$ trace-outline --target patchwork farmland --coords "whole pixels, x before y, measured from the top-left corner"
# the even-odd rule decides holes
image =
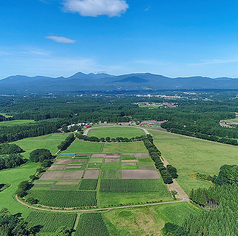
[[[166,188],[151,159],[147,153],[93,153],[94,154],[68,153],[65,152],[58,155],[57,159],[39,179],[34,181],[34,185],[28,195],[38,200],[38,205],[60,208],[71,208],[106,207],[105,203],[104,205],[99,204],[110,198],[110,193],[116,193],[120,194],[129,193],[145,193],[145,203],[151,200],[146,198],[146,194],[156,193],[157,197],[156,201],[161,201],[171,197]],[[108,200],[108,206],[111,205],[110,200]],[[136,203],[133,200],[131,204]],[[102,193],[107,193],[106,195]]]

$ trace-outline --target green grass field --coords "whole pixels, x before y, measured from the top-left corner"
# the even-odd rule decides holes
[[[36,121],[32,120],[12,120],[10,121],[4,121],[0,122],[0,126],[11,126],[25,124],[33,123]]]
[[[177,180],[186,193],[189,193],[192,188],[209,187],[210,185],[208,182],[194,179],[188,175],[191,173],[218,174],[220,166],[227,164],[236,164],[236,166],[238,162],[237,155],[238,147],[230,145],[218,143],[210,141],[199,139],[189,137],[165,132],[151,130],[151,134],[153,135],[154,141],[155,144],[162,153],[164,157],[169,163],[177,168],[179,176]]]
[[[104,138],[108,137],[113,138],[121,137],[126,138],[130,138],[138,136],[145,135],[144,131],[138,128],[127,126],[129,127],[124,127],[119,126],[115,127],[103,127],[92,129],[89,131],[88,136],[95,136],[99,138],[105,137]]]
[[[11,184],[11,186],[5,190],[0,193],[0,209],[4,208],[5,207],[9,209],[12,214],[15,214],[21,212],[25,218],[32,210],[27,208],[16,201],[14,196],[18,186],[21,181],[29,180],[29,176],[35,173],[36,169],[39,164],[37,163],[27,163],[23,165],[23,166],[0,171],[0,183],[4,183],[3,184],[7,183]]]
[[[60,133],[52,133],[54,134],[50,134],[42,136],[27,138],[13,142],[14,143],[18,145],[24,150],[27,151],[21,154],[26,158],[30,158],[29,157],[30,152],[36,149],[40,149],[42,148],[49,149],[53,155],[54,154],[55,154],[58,149],[57,147],[67,136],[67,135]]]
[[[125,143],[127,142],[113,143],[105,143],[103,147],[102,153],[137,153],[148,153],[148,152],[144,145],[142,141],[137,141],[139,142],[131,142]]]
[[[76,140],[67,148],[68,149],[61,152],[64,153],[99,153],[101,149],[102,144],[100,143],[93,142],[89,142],[77,140]]]
[[[151,235],[160,235],[160,231],[163,227],[166,221],[172,222],[181,225],[184,219],[189,216],[190,213],[195,213],[195,214],[199,211],[190,204],[186,203],[173,203],[173,204],[150,206],[135,208],[118,209],[103,213],[106,218],[105,222],[107,223],[109,221],[114,227],[112,235],[119,235],[117,236],[128,235],[140,236]],[[109,228],[110,223],[107,227]]]

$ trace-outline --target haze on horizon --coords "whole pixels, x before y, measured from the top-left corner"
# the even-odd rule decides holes
[[[238,33],[237,29],[238,15],[238,2],[233,0],[229,1],[189,1],[131,0],[17,0],[1,0],[0,5],[0,12],[1,16],[0,27],[0,79],[13,75],[20,74],[28,76],[34,76],[39,75],[55,77],[62,76],[68,77],[80,71],[84,73],[91,73],[103,72],[115,75],[130,73],[142,73],[146,72],[173,77],[186,76],[233,77],[238,78]]]

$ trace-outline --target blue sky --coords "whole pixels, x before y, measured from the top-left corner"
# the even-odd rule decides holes
[[[103,72],[116,75],[128,73],[145,72],[160,74],[171,77],[188,76],[231,77],[238,78],[238,1],[231,1],[219,0],[215,1],[207,0],[194,1],[176,0],[167,1],[163,0],[0,0],[0,79],[13,75],[20,74],[30,76],[42,75],[55,77],[62,76],[66,77],[80,71],[84,73],[94,73]]]

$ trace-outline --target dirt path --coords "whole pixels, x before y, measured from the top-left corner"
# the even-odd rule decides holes
[[[118,209],[133,208],[147,206],[153,206],[158,205],[171,204],[176,203],[185,202],[185,200],[181,200],[168,202],[150,203],[146,204],[132,205],[120,206],[116,207],[102,208],[93,209],[83,210],[65,210],[49,209],[37,207],[29,205],[27,203],[20,201],[17,195],[15,196],[16,200],[21,204],[29,208],[37,210],[52,212],[66,212],[64,213],[71,212],[76,212],[81,213],[90,212],[103,211],[107,211],[115,209]]]

